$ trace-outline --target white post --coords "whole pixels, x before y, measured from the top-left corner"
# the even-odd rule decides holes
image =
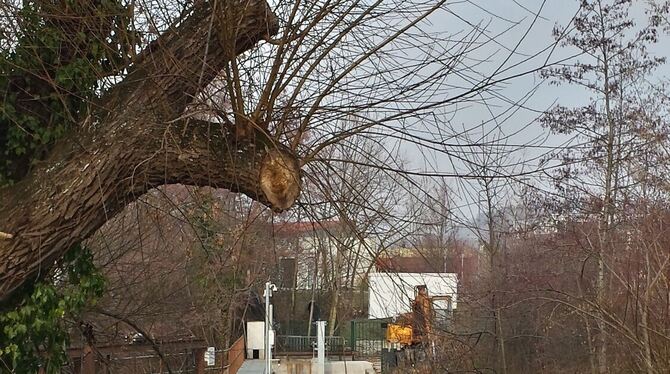
[[[269,350],[269,354],[268,355],[271,362],[273,356],[272,354],[272,350],[274,346],[275,342],[275,333],[273,328],[274,324],[274,307],[271,303],[269,306],[269,315],[268,320],[269,318],[268,336],[269,342],[268,346]]]
[[[317,374],[325,374],[325,333],[326,321],[316,321],[317,329]]]
[[[270,298],[272,295],[272,291],[276,290],[276,286],[270,282],[266,282],[264,295],[265,297],[265,353],[266,365],[265,374],[272,374],[271,362],[272,356],[272,340],[270,336],[270,333],[272,321],[272,306],[270,303]]]

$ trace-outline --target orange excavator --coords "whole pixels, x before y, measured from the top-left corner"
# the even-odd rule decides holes
[[[401,367],[414,366],[423,362],[430,357],[434,357],[436,353],[435,342],[436,317],[434,307],[434,302],[440,302],[450,306],[451,296],[430,296],[427,287],[423,285],[415,286],[415,293],[414,298],[411,302],[411,311],[398,316],[395,323],[388,323],[386,333],[386,338],[391,347],[383,350],[387,355],[385,367],[389,369]]]
[[[390,323],[387,327],[386,338],[389,343],[397,344],[402,348],[406,347],[427,346],[432,332],[434,315],[433,306],[433,299],[429,296],[427,287],[424,285],[415,286],[415,294],[414,299],[411,303],[411,312],[400,315],[395,323]]]

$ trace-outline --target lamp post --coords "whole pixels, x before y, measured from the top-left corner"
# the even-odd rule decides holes
[[[277,287],[272,283],[268,281],[265,285],[264,298],[265,296],[265,351],[266,367],[265,374],[272,374],[271,367],[272,351],[271,353],[272,346],[271,331],[271,327],[273,320],[273,309],[270,303],[270,299],[273,291],[277,291]]]

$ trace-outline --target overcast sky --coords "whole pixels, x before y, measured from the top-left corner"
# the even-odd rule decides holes
[[[478,0],[450,2],[448,9],[432,16],[427,24],[421,26],[431,30],[447,31],[452,33],[470,29],[474,24],[486,28],[486,35],[496,39],[470,57],[489,60],[478,69],[493,71],[503,64],[511,69],[501,75],[508,76],[530,70],[542,65],[545,60],[556,61],[566,58],[576,51],[562,48],[546,49],[555,42],[551,32],[556,25],[568,25],[578,9],[579,2],[575,0],[548,0],[544,2],[537,0]],[[503,151],[507,173],[531,172],[539,167],[540,157],[559,147],[570,147],[574,142],[567,137],[550,134],[535,121],[539,114],[558,102],[567,106],[580,106],[588,103],[589,94],[580,88],[567,85],[548,85],[535,73],[511,80],[497,90],[498,99],[488,97],[482,102],[460,107],[456,114],[449,118],[448,127],[452,129],[469,129],[467,139],[462,138],[460,142],[475,141],[492,141],[503,136],[505,145],[497,151]],[[415,147],[407,146],[402,149],[414,170],[461,174],[469,172],[464,163],[443,153],[421,151]],[[445,178],[454,190],[453,199],[458,206],[458,211],[464,220],[471,220],[480,215],[482,195],[475,181],[465,181],[459,178]],[[632,13],[641,22],[645,21],[643,1],[637,1]],[[523,180],[543,189],[546,182],[536,181],[536,175],[530,175]],[[653,50],[658,54],[664,53],[668,46],[666,41]],[[659,70],[658,76],[667,75],[667,66]],[[473,155],[480,150],[458,148]],[[504,196],[500,200],[513,200],[514,196]],[[510,55],[510,51],[516,47],[516,52]],[[487,133],[483,139],[481,133]]]

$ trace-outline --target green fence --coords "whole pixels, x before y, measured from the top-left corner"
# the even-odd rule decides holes
[[[279,322],[277,327],[280,335],[306,336],[308,335],[308,330],[310,333],[310,335],[315,336],[316,332],[315,324],[312,324],[310,332],[309,329],[309,321],[293,320],[288,321],[283,321]]]
[[[337,327],[333,336],[329,337],[333,351],[343,352],[346,351],[358,357],[364,357],[379,356],[386,340],[386,329],[390,319],[358,319],[349,321],[342,321]],[[282,321],[278,327],[278,335],[286,337],[282,343],[284,351],[289,351],[300,352],[309,350],[309,344],[315,339],[316,331],[315,325],[312,325],[310,333],[311,337],[308,337],[308,321]]]
[[[352,353],[357,356],[378,356],[383,348],[386,337],[386,331],[387,325],[390,319],[363,319],[359,320],[353,320],[341,326],[341,335],[347,339],[347,344]]]

